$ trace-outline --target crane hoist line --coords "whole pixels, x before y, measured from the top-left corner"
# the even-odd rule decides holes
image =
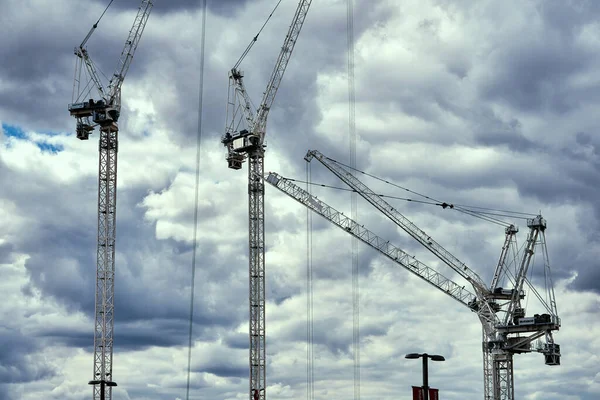
[[[264,173],[265,140],[267,118],[275,98],[309,10],[312,0],[300,0],[278,56],[259,107],[255,109],[243,82],[244,74],[239,68],[240,61],[229,71],[229,82],[225,132],[220,141],[226,147],[228,167],[235,170],[241,169],[244,162],[248,159],[248,190],[249,262],[249,365],[250,371],[248,396],[250,400],[266,400],[266,391],[265,286],[264,197],[264,184],[261,177]],[[255,39],[243,55],[242,59],[254,43]]]
[[[107,9],[112,4],[112,0],[79,46],[75,48],[76,62],[72,102],[68,106],[69,113],[76,119],[76,137],[81,140],[88,140],[95,128],[99,127],[99,159],[97,260],[95,302],[94,357],[93,378],[88,383],[93,386],[93,399],[103,400],[112,398],[112,387],[118,386],[112,377],[113,363],[114,300],[116,225],[117,160],[118,148],[119,119],[121,107],[121,88],[135,53],[153,6],[152,0],[142,0],[114,72],[106,86],[102,82],[86,47],[85,47]],[[87,97],[90,93],[90,84],[94,85],[98,95],[95,99]],[[87,82],[82,82],[82,74],[89,74]]]
[[[316,150],[310,150],[305,157],[306,162],[316,159],[352,189],[464,279],[472,285],[472,291],[446,277],[376,234],[275,172],[256,177],[268,183],[346,232],[374,249],[460,303],[477,315],[482,325],[483,342],[484,400],[514,400],[513,355],[518,354],[536,352],[543,354],[546,365],[555,366],[560,364],[560,346],[554,341],[553,332],[559,330],[561,323],[557,310],[545,239],[546,221],[540,214],[527,219],[528,235],[515,272],[509,271],[508,252],[516,247],[516,235],[518,228],[512,224],[505,228],[505,239],[490,287],[486,285],[478,274],[458,259],[363,183],[347,169],[332,161]],[[545,296],[540,295],[526,277],[532,263],[536,248],[540,248],[544,261]],[[529,286],[543,308],[543,313],[527,317],[526,306],[522,301],[525,297],[524,284]],[[502,277],[508,282],[509,288],[501,282]]]

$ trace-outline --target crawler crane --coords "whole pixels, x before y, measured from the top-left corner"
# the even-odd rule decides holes
[[[265,256],[264,233],[264,184],[261,177],[264,173],[265,138],[267,118],[309,9],[312,0],[301,0],[298,5],[261,102],[256,113],[244,85],[242,71],[238,69],[240,61],[229,71],[229,86],[227,112],[227,126],[222,142],[227,149],[227,157],[228,167],[237,170],[241,169],[243,161],[249,159],[248,177],[249,219],[249,322],[250,353],[249,357],[250,371],[249,394],[251,400],[266,400],[266,358],[265,335]]]
[[[473,293],[399,249],[288,180],[275,173],[269,173],[264,180],[294,199],[445,293],[477,314],[482,324],[483,332],[484,400],[514,400],[513,355],[535,351],[544,354],[546,365],[560,365],[560,346],[554,342],[552,333],[560,328],[547,254],[545,237],[546,221],[539,215],[526,221],[530,230],[522,257],[512,280],[513,287],[509,289],[497,286],[503,278],[512,276],[507,261],[508,249],[514,244],[517,228],[512,224],[505,229],[506,237],[490,288],[485,284],[478,274],[469,268],[355,177],[352,173],[336,162],[317,151],[309,151],[305,158],[309,163],[314,157],[355,191],[473,286]],[[547,293],[544,299],[527,280],[526,275],[532,260],[536,246],[541,247],[544,260],[544,272]],[[525,296],[523,286],[526,282],[545,309],[546,313],[525,318],[525,310],[521,302]],[[545,343],[541,343],[540,337],[545,338]]]
[[[112,398],[112,387],[116,386],[112,376],[114,315],[115,246],[118,133],[118,121],[121,105],[121,88],[146,24],[153,5],[152,0],[142,0],[132,27],[121,54],[117,67],[106,88],[103,86],[94,63],[90,57],[85,45],[97,27],[100,19],[93,26],[81,44],[75,48],[76,64],[72,103],[68,107],[70,114],[77,119],[76,135],[79,140],[87,140],[97,125],[100,131],[99,144],[98,222],[94,346],[94,361],[93,378],[89,383],[93,388],[93,398],[101,400]],[[99,93],[97,100],[87,98],[91,89],[91,83]],[[82,85],[81,75],[84,71],[83,64],[89,75],[89,81]]]

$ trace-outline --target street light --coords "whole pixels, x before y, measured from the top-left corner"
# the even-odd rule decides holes
[[[405,358],[410,359],[414,359],[423,358],[423,384],[424,400],[429,400],[428,373],[428,361],[429,357],[433,361],[445,361],[444,357],[440,355],[430,355],[426,353],[418,354],[420,353],[410,353],[406,354]]]
[[[103,380],[93,380],[88,382],[89,385],[94,385],[100,384],[100,398],[101,400],[105,400],[105,386],[113,387],[117,386],[116,382],[109,381]],[[105,375],[109,375],[111,374],[107,374]]]

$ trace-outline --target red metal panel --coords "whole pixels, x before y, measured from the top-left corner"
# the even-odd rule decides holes
[[[412,385],[413,399],[414,400],[423,400],[424,398],[424,394],[422,388],[423,387],[413,386]]]
[[[422,387],[416,386],[412,386],[413,400],[423,400],[424,398],[424,392]],[[429,388],[429,400],[439,400],[439,389]]]
[[[439,400],[439,390],[437,389],[429,388],[429,400]]]

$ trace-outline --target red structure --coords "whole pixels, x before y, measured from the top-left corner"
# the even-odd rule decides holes
[[[422,400],[424,399],[424,395],[423,388],[419,386],[412,386],[413,396],[413,400]],[[439,389],[429,388],[429,400],[439,400]]]

